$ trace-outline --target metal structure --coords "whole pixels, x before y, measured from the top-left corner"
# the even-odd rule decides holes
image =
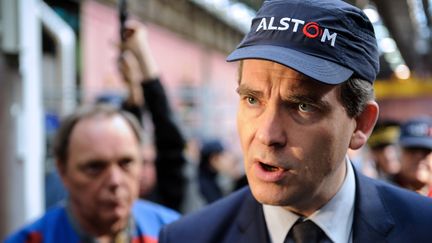
[[[432,29],[432,23],[430,4],[428,0],[375,0],[373,1],[385,24],[389,30],[392,36],[395,40],[404,60],[407,65],[417,76],[430,78],[432,74],[432,36],[430,32]]]

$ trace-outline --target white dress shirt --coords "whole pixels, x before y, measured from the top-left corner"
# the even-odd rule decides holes
[[[347,167],[347,171],[345,179],[340,189],[330,201],[306,219],[311,220],[323,230],[331,241],[335,243],[352,243],[352,228],[354,208],[355,192],[355,177],[352,166],[348,158],[346,158]],[[291,228],[300,216],[287,210],[280,206],[263,205],[263,209],[268,232],[272,243],[283,243],[284,240]]]

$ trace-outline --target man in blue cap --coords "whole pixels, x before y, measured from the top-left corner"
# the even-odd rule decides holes
[[[401,128],[401,133],[399,139],[399,144],[401,148],[401,171],[394,177],[394,182],[402,187],[418,192],[424,195],[427,195],[431,189],[432,167],[432,118],[424,116],[412,119],[403,124]]]
[[[426,242],[431,240],[432,210],[432,201],[426,197],[373,180],[362,175],[355,170],[346,155],[348,149],[358,149],[364,145],[376,122],[379,112],[378,104],[374,101],[373,82],[378,72],[378,52],[372,24],[361,10],[342,1],[332,0],[293,0],[289,1],[266,1],[252,21],[251,30],[233,53],[228,56],[228,61],[240,61],[240,72],[237,91],[240,97],[237,121],[249,186],[211,205],[205,209],[168,226],[161,231],[160,242],[246,242],[250,243],[313,242]]]

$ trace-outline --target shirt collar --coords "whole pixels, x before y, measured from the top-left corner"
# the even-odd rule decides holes
[[[355,194],[355,175],[351,164],[348,158],[346,158],[347,168],[347,173],[344,181],[340,189],[331,200],[320,209],[307,218],[311,220],[321,228],[331,240],[332,242],[339,243],[352,242],[352,228]],[[300,216],[287,210],[279,206],[263,205],[264,216],[270,237],[273,243],[282,243],[291,228]]]

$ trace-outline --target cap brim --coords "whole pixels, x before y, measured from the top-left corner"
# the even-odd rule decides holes
[[[256,45],[239,48],[235,50],[226,58],[228,62],[246,59],[263,59],[276,62],[282,64],[306,75],[314,79],[327,84],[338,84],[344,82],[352,76],[353,72],[352,70],[330,61],[287,48],[278,46],[264,45]]]
[[[411,137],[412,138],[405,138],[400,140],[400,145],[403,147],[415,147],[432,149],[432,140],[429,136],[428,138],[422,137],[424,138],[419,137],[415,138]]]

